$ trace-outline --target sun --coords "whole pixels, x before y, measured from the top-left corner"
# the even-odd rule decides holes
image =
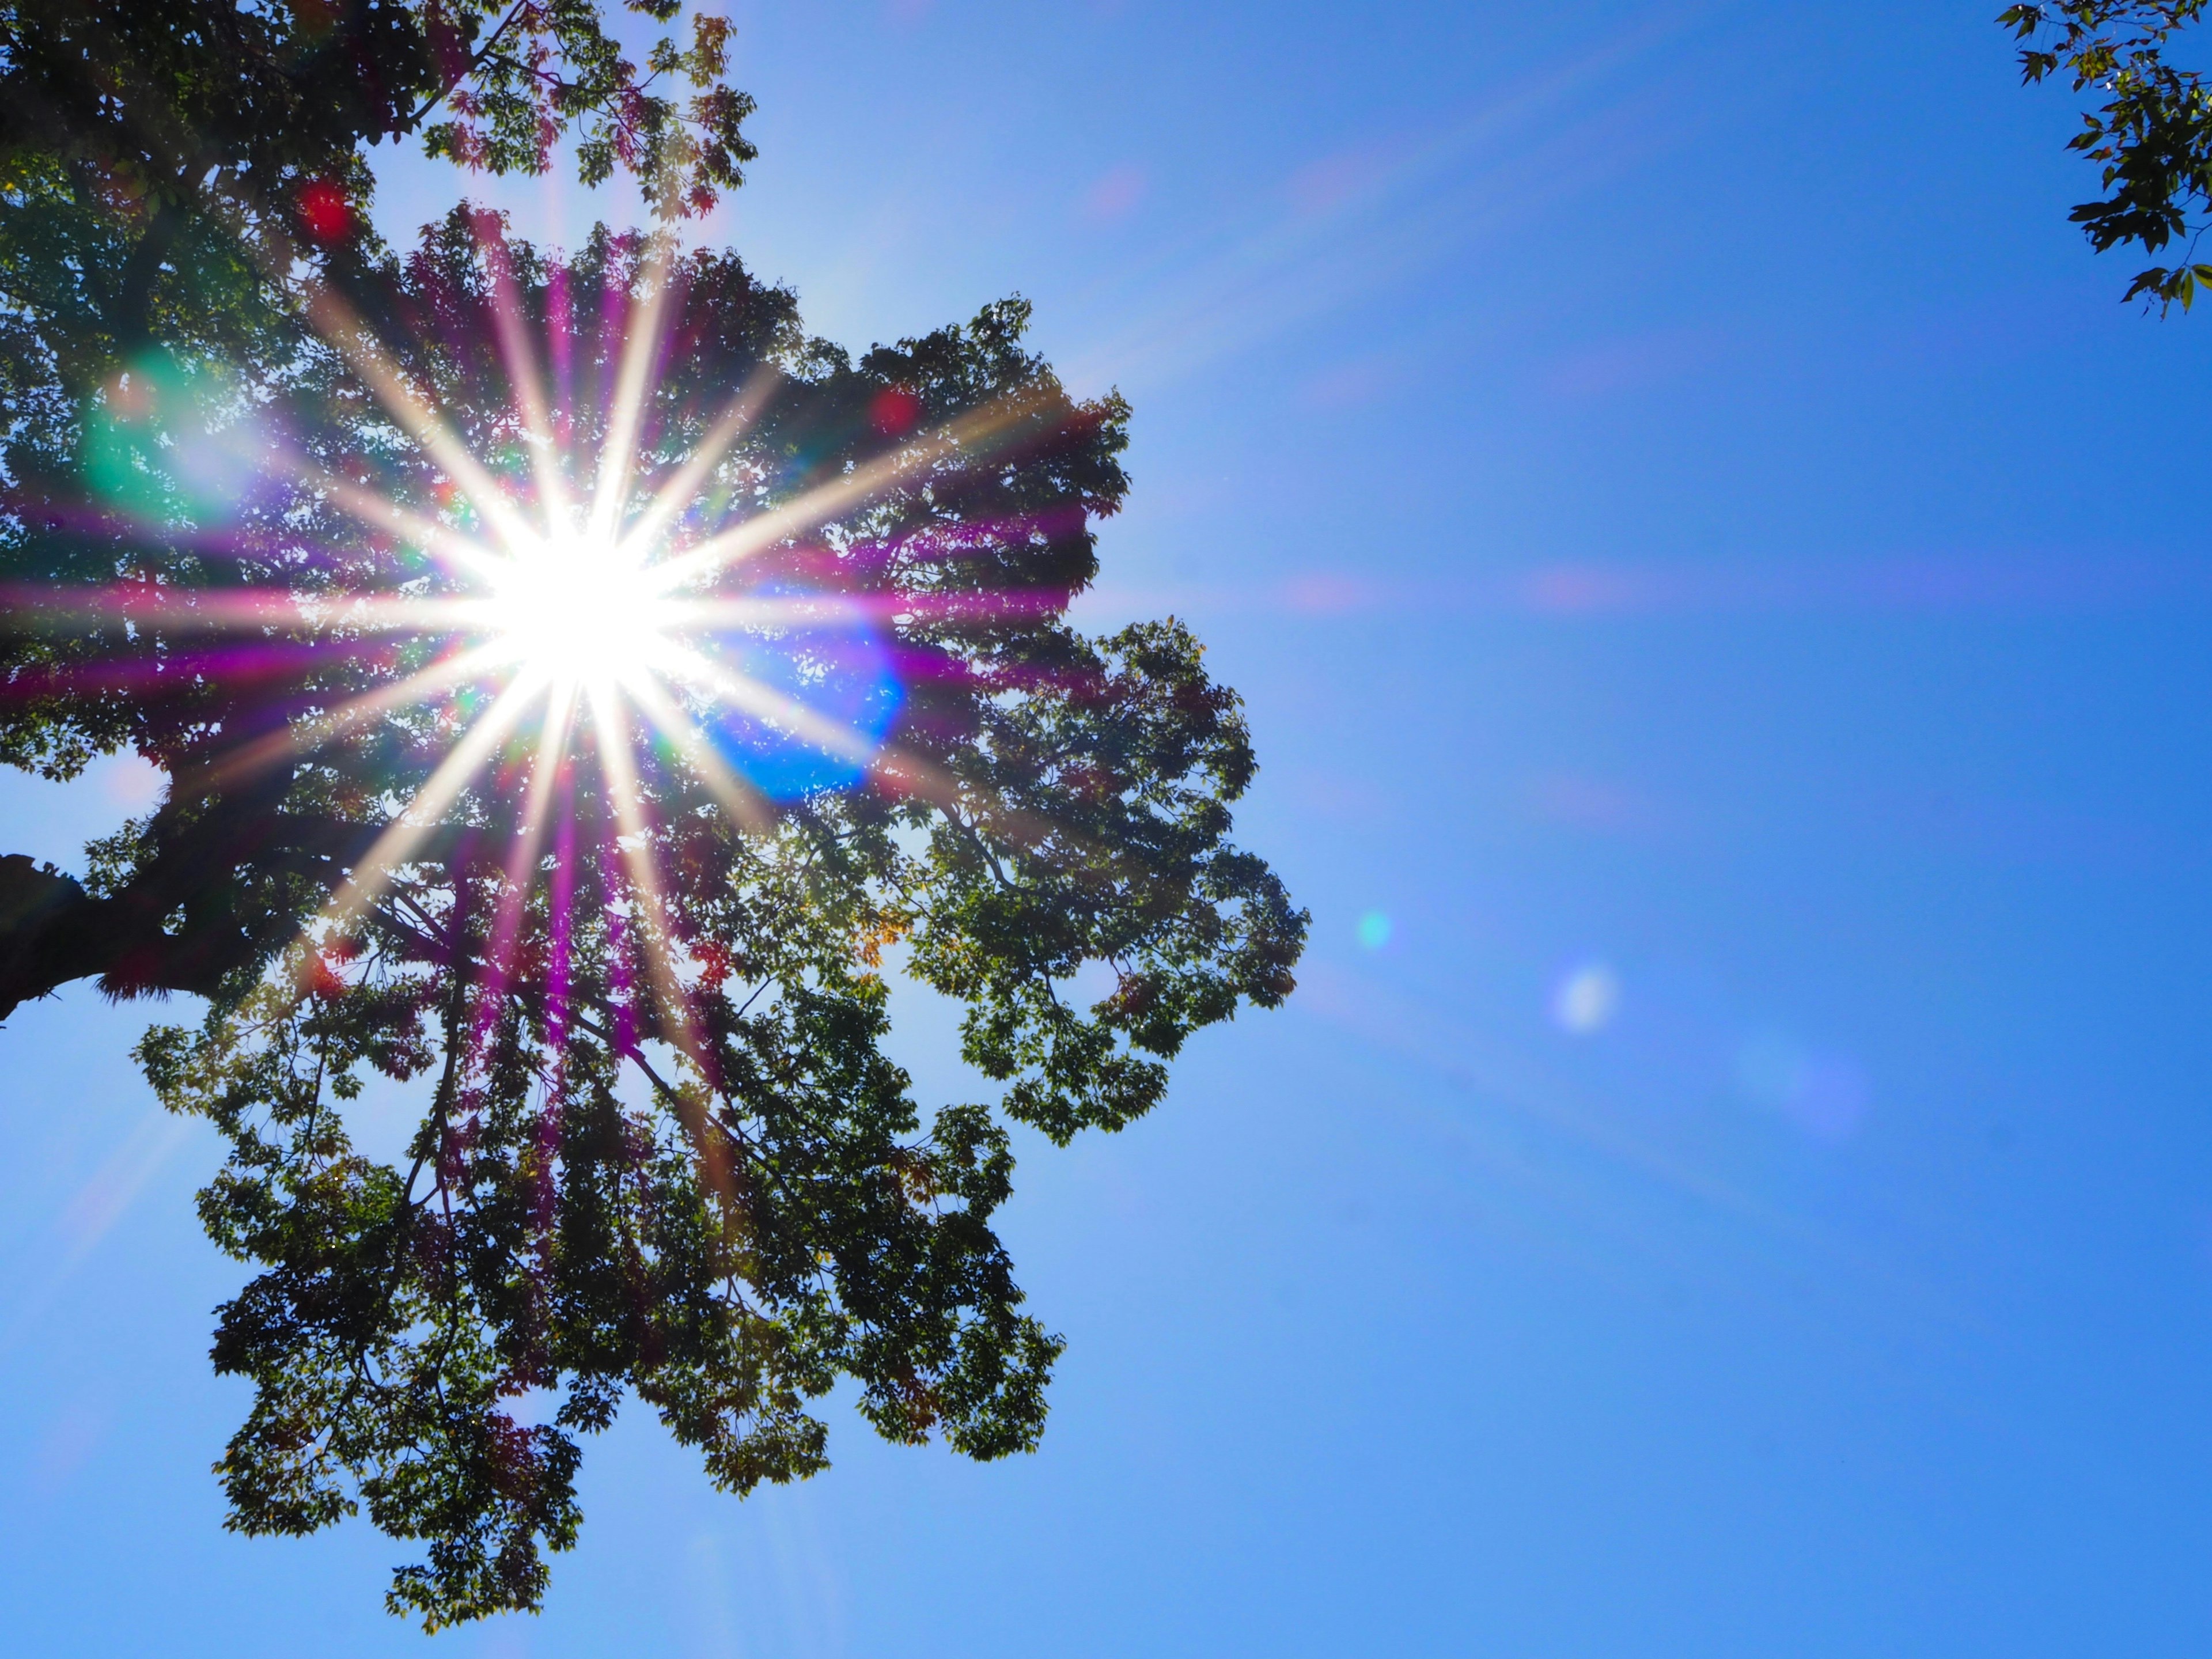
[[[240,776],[336,741],[400,708],[438,707],[442,750],[354,865],[316,923],[343,932],[380,896],[468,791],[519,791],[505,906],[523,902],[556,808],[587,749],[639,893],[653,893],[648,774],[677,773],[747,830],[769,831],[783,804],[862,786],[880,769],[903,795],[924,787],[912,760],[884,761],[907,698],[887,610],[836,572],[816,573],[827,527],[935,466],[951,439],[909,444],[770,504],[747,505],[709,486],[779,382],[765,372],[732,391],[726,405],[682,453],[640,459],[666,331],[665,264],[619,327],[622,355],[595,447],[574,446],[522,318],[506,314],[498,329],[522,441],[491,459],[476,454],[341,300],[323,295],[315,325],[438,475],[423,506],[280,449],[259,456],[408,556],[406,584],[304,606],[353,635],[440,639],[428,661],[248,744],[227,764]],[[225,608],[190,607],[193,625],[256,629],[301,616],[300,595],[280,589],[238,593]],[[141,617],[149,607],[136,587],[102,603]],[[1000,416],[960,428],[963,442],[991,437]],[[428,593],[414,586],[418,557],[440,574]]]
[[[668,644],[674,617],[653,576],[634,553],[611,540],[568,532],[518,548],[494,578],[485,619],[507,653],[531,678],[561,683],[625,683],[648,671]]]

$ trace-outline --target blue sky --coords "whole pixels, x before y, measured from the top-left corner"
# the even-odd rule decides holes
[[[2087,191],[2062,94],[2022,92],[1987,5],[1208,5],[872,1],[738,8],[739,80],[760,99],[753,180],[703,232],[797,289],[813,328],[859,346],[1029,295],[1039,344],[1081,389],[1120,386],[1137,407],[1130,509],[1107,526],[1093,620],[1180,613],[1247,698],[1264,769],[1239,823],[1316,917],[1300,994],[1192,1045],[1165,1107],[1117,1138],[1028,1149],[1008,1228],[1035,1306],[1071,1340],[1042,1452],[992,1467],[881,1445],[841,1411],[828,1475],[738,1504],[642,1421],[590,1448],[584,1534],[540,1616],[425,1640],[377,1607],[396,1547],[359,1524],[304,1544],[231,1538],[207,1467],[245,1406],[205,1365],[210,1308],[235,1281],[191,1215],[213,1137],[160,1117],[123,1053],[152,1013],[73,990],[0,1032],[0,1591],[13,1648],[39,1653],[841,1656],[950,1649],[972,1655],[2032,1656],[2201,1653],[2212,1632],[2212,578],[2197,431],[2212,319],[2160,323],[2116,303],[2133,267],[2090,255],[2063,216]],[[67,860],[143,787],[122,764],[65,788],[0,779],[7,847]],[[525,232],[566,239],[622,199],[530,184],[495,191]],[[460,193],[451,173],[389,163],[379,212],[397,234]],[[924,1088],[952,1087],[939,1012],[920,1007],[910,1052]]]

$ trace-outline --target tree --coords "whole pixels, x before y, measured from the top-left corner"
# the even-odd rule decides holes
[[[756,154],[741,129],[754,104],[725,80],[729,24],[715,14],[694,17],[690,46],[661,37],[640,75],[587,0],[307,0],[247,8],[217,0],[86,7],[66,0],[0,0],[0,403],[11,420],[0,467],[18,514],[40,497],[72,498],[79,409],[126,399],[283,380],[313,334],[304,313],[318,286],[343,296],[381,254],[364,210],[372,186],[364,147],[418,134],[429,151],[492,173],[544,171],[567,136],[586,184],[626,169],[647,180],[665,214],[703,212]],[[201,842],[259,835],[258,797],[204,805],[193,842],[149,863],[143,884],[95,896],[21,858],[0,858],[0,1019],[20,1001],[76,978],[100,975],[110,988],[204,990],[265,945],[222,903],[210,923]],[[60,777],[121,740],[119,727],[16,720],[0,736],[0,757]],[[16,693],[84,653],[104,653],[112,640],[55,641],[47,659],[10,663]],[[343,853],[312,836],[266,851],[276,863]],[[679,0],[626,0],[629,9],[668,23]],[[162,924],[182,904],[188,915],[181,933]]]
[[[579,1443],[634,1395],[736,1492],[822,1468],[827,1431],[807,1406],[846,1376],[879,1432],[991,1458],[1036,1444],[1058,1339],[1027,1312],[991,1218],[1011,1189],[1017,1125],[1060,1142],[1148,1111],[1189,1033],[1288,994],[1307,925],[1265,866],[1227,841],[1254,761],[1237,702],[1172,620],[1087,639],[1065,617],[1097,569],[1094,523],[1123,499],[1127,406],[1073,398],[1023,342],[1023,302],[858,357],[804,334],[791,294],[758,283],[734,256],[601,231],[573,256],[532,249],[494,217],[459,209],[401,260],[352,220],[310,248],[281,222],[193,195],[128,328],[103,277],[134,258],[148,216],[72,179],[52,135],[11,155],[0,221],[6,373],[0,757],[57,777],[131,749],[168,780],[159,806],[89,848],[82,878],[0,860],[0,1005],[94,974],[112,995],[197,991],[206,1017],[151,1030],[138,1055],[164,1102],[215,1124],[231,1152],[200,1204],[210,1237],[256,1273],[220,1313],[214,1364],[253,1385],[252,1408],[217,1467],[238,1529],[297,1534],[356,1511],[423,1553],[396,1572],[387,1604],[431,1626],[539,1603],[546,1552],[574,1541]],[[985,1085],[925,1115],[885,1045],[897,972],[963,1004],[962,1050]],[[396,1161],[368,1157],[347,1135],[347,1104],[375,1082],[416,1090],[423,1117]],[[118,48],[190,131],[189,82]],[[325,175],[307,144],[263,177]],[[27,62],[18,7],[0,74]]]
[[[2124,297],[2190,309],[2201,284],[2212,283],[2212,265],[2197,261],[2195,249],[2212,213],[2212,95],[2200,71],[2177,68],[2166,55],[2175,37],[2203,17],[2206,0],[2058,0],[2057,3],[2010,5],[1998,18],[2020,40],[2023,80],[2034,84],[2055,75],[2068,75],[2077,94],[2094,88],[2103,100],[2068,146],[2100,166],[2101,198],[2076,205],[2071,213],[2099,253],[2132,242],[2153,255],[2173,243],[2183,248],[2179,264],[2148,266],[2136,276]]]

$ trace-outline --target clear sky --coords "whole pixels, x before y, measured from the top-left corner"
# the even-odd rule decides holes
[[[827,1475],[738,1503],[641,1419],[588,1449],[583,1535],[540,1616],[425,1640],[378,1607],[398,1547],[359,1522],[304,1544],[229,1537],[209,1468],[246,1396],[207,1372],[210,1310],[239,1276],[200,1236],[190,1196],[218,1160],[211,1133],[162,1119],[123,1052],[154,1012],[76,989],[0,1031],[0,1645],[28,1655],[873,1656],[2030,1656],[2203,1654],[2212,1628],[2212,578],[2202,430],[2212,316],[2161,323],[2116,303],[2133,266],[2093,258],[2063,216],[2094,181],[2060,150],[2073,120],[2063,93],[2021,91],[1990,1],[1853,5],[825,0],[739,7],[738,78],[760,100],[753,180],[704,233],[798,289],[812,327],[856,346],[928,328],[1016,289],[1036,303],[1036,341],[1080,389],[1119,386],[1136,405],[1132,506],[1106,528],[1096,621],[1176,611],[1248,701],[1264,769],[1239,823],[1316,917],[1299,995],[1194,1042],[1153,1118],[1063,1152],[1029,1145],[1008,1231],[1036,1309],[1069,1339],[1041,1453],[997,1466],[880,1445],[841,1407]],[[6,848],[70,860],[143,787],[121,764],[65,789],[0,779]],[[623,202],[532,184],[498,192],[526,233],[568,237]],[[460,193],[450,172],[386,166],[380,215],[397,234]],[[925,1088],[956,1087],[927,1010],[910,1050]]]

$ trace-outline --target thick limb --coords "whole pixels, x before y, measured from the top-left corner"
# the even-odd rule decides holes
[[[294,814],[270,812],[202,823],[156,847],[128,882],[101,896],[21,854],[0,855],[0,1020],[24,1001],[44,996],[76,980],[96,977],[107,994],[121,997],[165,990],[210,994],[231,975],[273,955],[296,921],[295,908],[255,890],[270,876],[297,878],[312,891],[328,893],[374,838],[380,826]]]

